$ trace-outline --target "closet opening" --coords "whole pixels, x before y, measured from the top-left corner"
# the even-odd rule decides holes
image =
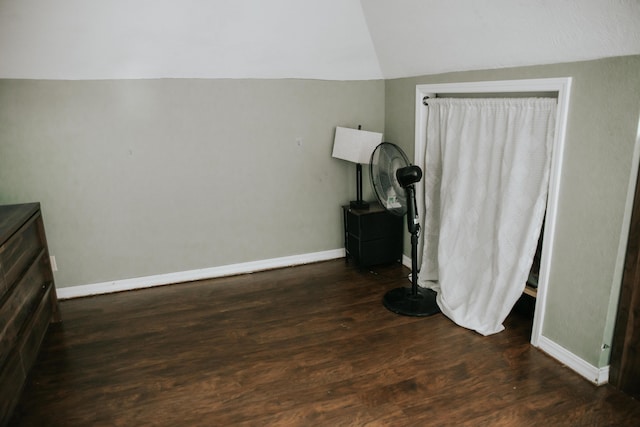
[[[524,291],[523,295],[516,305],[517,310],[533,318],[534,311],[540,272],[540,265],[542,252],[544,229],[544,222],[538,239],[538,243]],[[545,92],[520,92],[506,93],[502,92],[482,93],[439,93],[435,94],[435,98],[529,98],[533,97],[544,98],[555,98],[557,103],[558,91],[547,91]]]
[[[535,309],[540,272],[540,268],[542,253],[544,230],[544,221],[541,230],[537,240],[538,241],[527,281],[522,295],[515,305],[513,310],[528,317],[533,321]],[[435,98],[482,98],[486,99],[491,98],[552,98],[557,100],[558,96],[558,91],[546,91],[544,92],[515,92],[511,93],[497,92],[475,93],[439,93],[435,94]]]
[[[566,126],[571,78],[546,79],[433,84],[416,85],[415,163],[423,168],[426,145],[426,124],[427,109],[423,103],[425,97],[488,98],[495,97],[505,98],[516,97],[536,97],[555,98],[557,103],[555,132],[553,141],[546,211],[535,254],[524,292],[514,308],[528,312],[532,319],[531,344],[537,347],[542,334],[546,304],[546,296],[550,269],[553,262],[552,254],[557,212],[559,190]],[[416,191],[419,195],[424,192],[424,187]],[[418,203],[423,204],[423,199]]]
[[[536,251],[533,258],[532,264],[523,294],[514,306],[514,310],[532,319],[533,321],[537,296],[537,292],[540,274],[540,267],[542,255],[542,251],[544,230],[544,222],[538,239]]]

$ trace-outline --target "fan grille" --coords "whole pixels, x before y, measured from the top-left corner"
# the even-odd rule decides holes
[[[407,211],[407,204],[406,193],[404,189],[397,180],[396,175],[396,170],[410,165],[408,158],[402,150],[393,143],[383,142],[377,146],[371,156],[370,169],[370,176],[377,199],[384,208],[393,214],[400,216],[404,215]]]

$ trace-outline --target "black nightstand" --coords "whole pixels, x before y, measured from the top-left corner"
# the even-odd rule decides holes
[[[359,266],[367,266],[400,261],[402,257],[403,243],[403,218],[389,213],[378,203],[371,203],[368,210],[353,209],[348,205],[342,206],[344,218],[345,246],[347,261],[351,256]]]

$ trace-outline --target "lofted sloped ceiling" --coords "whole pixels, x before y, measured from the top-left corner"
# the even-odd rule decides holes
[[[0,78],[56,79],[223,78],[301,78],[335,80],[362,80],[403,77],[444,72],[575,61],[640,53],[640,0],[187,0],[0,0]]]
[[[640,53],[640,0],[393,0],[363,0],[362,4],[385,79],[443,72],[568,62]]]

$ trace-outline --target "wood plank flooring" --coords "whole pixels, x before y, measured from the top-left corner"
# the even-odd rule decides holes
[[[18,426],[429,426],[537,425],[560,426],[640,425],[640,403],[610,386],[596,387],[529,344],[531,320],[514,312],[506,321],[506,331],[486,338],[457,326],[441,314],[426,318],[401,317],[387,311],[380,302],[385,291],[398,286],[408,286],[407,269],[399,265],[377,267],[372,271],[360,270],[342,260],[333,261],[226,278],[60,302],[63,323],[51,326],[10,425]]]

